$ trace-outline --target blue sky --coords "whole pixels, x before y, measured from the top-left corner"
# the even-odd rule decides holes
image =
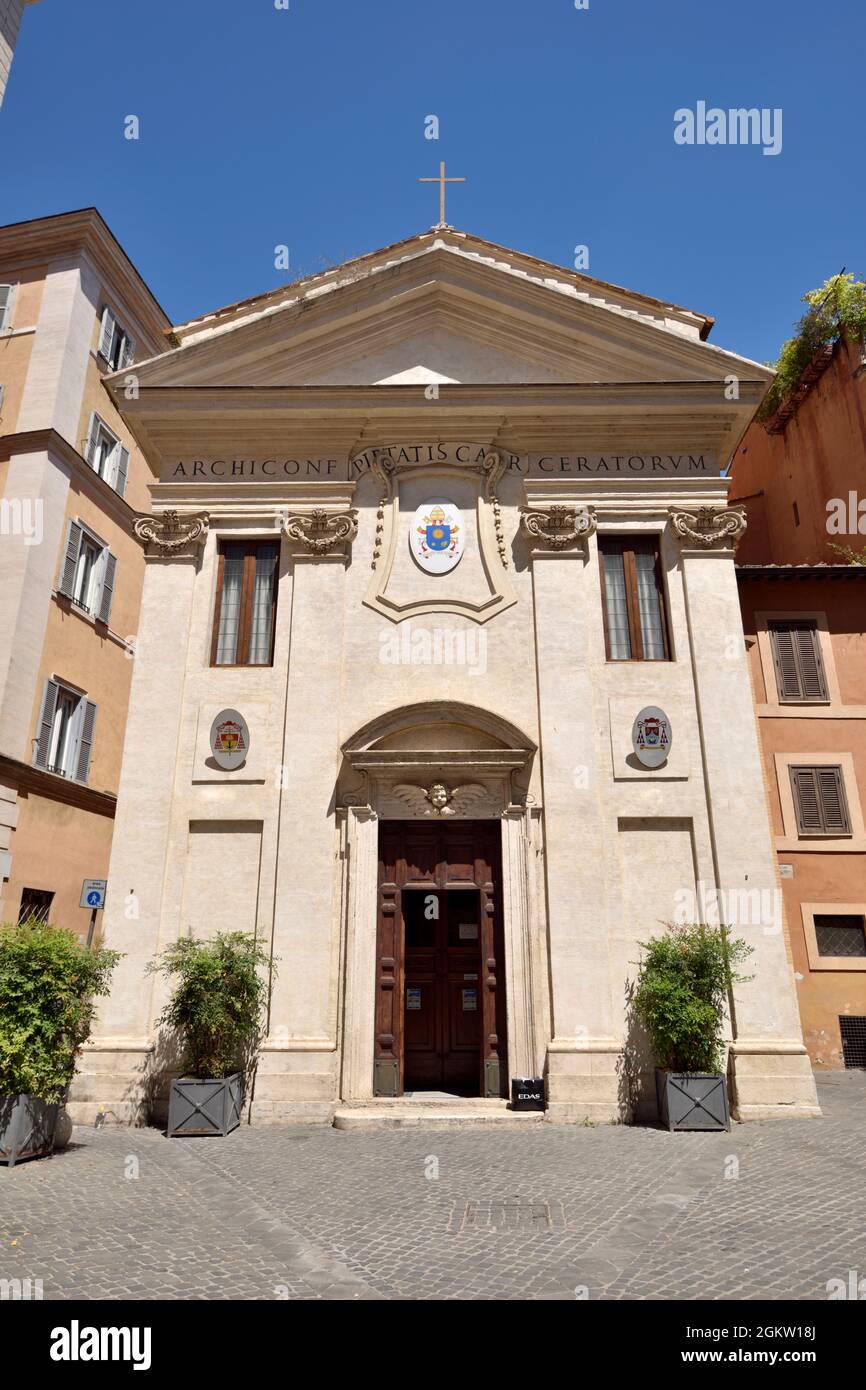
[[[774,357],[799,314],[802,293],[843,267],[865,275],[866,189],[863,136],[864,0],[592,0],[583,12],[570,0],[290,0],[286,11],[265,0],[44,0],[27,11],[0,120],[0,220],[8,222],[95,204],[173,319],[178,321],[425,229],[438,219],[437,190],[416,180],[437,173],[439,160],[470,180],[449,192],[448,219],[455,226],[568,266],[578,244],[589,247],[589,274],[717,316],[712,341],[763,361]],[[782,153],[766,157],[759,146],[679,146],[673,140],[675,109],[709,106],[782,108]],[[289,246],[290,271],[274,269],[274,246]],[[140,140],[124,139],[124,118],[139,116]],[[425,116],[439,117],[439,141],[424,139]]]

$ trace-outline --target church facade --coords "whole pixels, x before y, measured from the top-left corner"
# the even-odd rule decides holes
[[[141,1120],[159,1085],[161,983],[144,967],[178,935],[254,930],[276,960],[268,1025],[251,1101],[252,1122],[316,1121],[434,1091],[487,1102],[507,1097],[512,1078],[545,1076],[550,1120],[623,1119],[651,1108],[652,1064],[627,1008],[641,942],[671,921],[728,921],[754,950],[731,1002],[730,1076],[736,1115],[744,1119],[819,1113],[785,943],[733,561],[744,514],[728,507],[724,469],[767,386],[767,369],[707,343],[711,320],[444,227],[175,328],[169,350],[107,379],[110,391],[154,472],[153,515],[135,523],[148,559],[103,934],[123,955],[73,1092],[73,1113]]]

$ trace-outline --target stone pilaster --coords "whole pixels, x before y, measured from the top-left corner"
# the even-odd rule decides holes
[[[145,966],[158,950],[164,885],[182,715],[197,562],[207,530],[206,515],[178,518],[174,515],[143,518],[135,523],[139,536],[147,542],[147,559],[137,643],[144,655],[133,674],[103,925],[103,944],[124,953],[113,975],[111,995],[100,1003],[93,1043],[85,1049],[73,1089],[70,1110],[75,1121],[89,1121],[102,1106],[118,1120],[140,1122],[146,1118],[150,1060],[153,1050],[154,979],[145,974]]]
[[[735,936],[744,938],[754,950],[743,972],[754,977],[734,988],[730,1059],[735,1114],[742,1120],[820,1114],[810,1062],[803,1041],[793,978],[785,949],[780,906],[772,920],[748,920],[747,904],[776,902],[777,888],[774,854],[766,808],[761,757],[742,634],[742,626],[731,544],[738,533],[719,511],[714,542],[706,543],[706,530],[695,539],[691,522],[685,523],[681,560],[707,791],[707,805],[721,914],[731,918]]]

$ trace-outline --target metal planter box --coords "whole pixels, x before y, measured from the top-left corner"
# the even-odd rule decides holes
[[[216,1135],[225,1136],[240,1124],[244,1086],[242,1073],[238,1072],[221,1079],[180,1078],[171,1082],[167,1137]]]
[[[21,1094],[17,1096],[0,1096],[0,1163],[6,1163],[12,1168],[19,1160],[49,1155],[53,1152],[55,1131],[60,1103],[51,1104],[29,1094]]]
[[[677,1073],[655,1069],[659,1122],[669,1130],[729,1130],[730,1123],[726,1080],[724,1074],[695,1073]]]

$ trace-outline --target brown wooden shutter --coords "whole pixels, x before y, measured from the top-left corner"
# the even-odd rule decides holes
[[[812,767],[791,767],[790,772],[797,821],[798,833],[805,835],[846,835],[851,833],[850,821],[845,793],[841,767],[834,765]]]
[[[841,768],[836,765],[816,768],[818,789],[825,832],[829,833],[850,834],[850,826]]]
[[[769,629],[777,682],[779,701],[805,702],[827,700],[827,688],[816,623],[811,620],[779,620],[769,623]]]

